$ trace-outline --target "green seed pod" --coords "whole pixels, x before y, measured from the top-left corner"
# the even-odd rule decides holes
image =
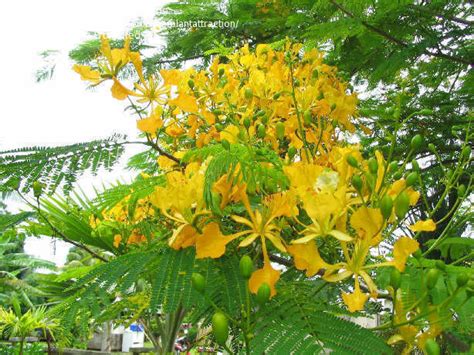
[[[285,136],[285,126],[283,122],[278,122],[276,125],[276,133],[277,137],[279,140],[283,140]]]
[[[396,181],[397,180],[401,179],[403,175],[404,174],[400,171],[399,171],[397,172],[393,175],[393,177]]]
[[[221,143],[224,148],[225,149],[229,151],[230,149],[230,144],[228,140],[224,139],[223,140],[222,138]]]
[[[378,168],[378,163],[376,159],[372,157],[371,157],[368,162],[369,171],[373,174],[377,174]]]
[[[195,84],[193,80],[191,79],[189,79],[188,82],[188,86],[192,89],[194,88]]]
[[[412,172],[407,176],[406,181],[406,186],[413,186],[418,180],[418,173],[416,172]]]
[[[363,184],[362,178],[358,175],[354,175],[352,178],[352,184],[355,188],[357,191],[361,191]]]
[[[215,126],[216,130],[220,132],[221,131],[225,128],[224,127],[221,123],[216,123]]]
[[[247,116],[245,119],[244,117],[243,124],[246,129],[249,129],[250,125],[251,125],[251,121]]]
[[[269,119],[270,118],[266,115],[263,115],[261,118],[261,122],[266,125],[268,123]]]
[[[427,355],[440,355],[441,352],[440,347],[437,342],[433,339],[427,339],[425,343],[424,349]]]
[[[265,304],[270,298],[271,293],[271,289],[269,285],[267,283],[263,283],[258,289],[256,299],[257,297],[257,302],[261,305]]]
[[[309,126],[311,123],[312,119],[312,115],[310,110],[306,110],[303,115],[304,119],[304,121],[305,125]]]
[[[281,94],[282,93],[278,92],[274,94],[273,97],[274,100],[278,100],[280,98]]]
[[[456,280],[458,287],[462,287],[466,285],[468,283],[469,279],[469,278],[468,274],[463,272],[463,273],[458,274]]]
[[[441,271],[446,271],[446,264],[441,260],[437,260],[435,263],[436,268],[437,268]]]
[[[264,139],[263,138],[265,137],[266,133],[266,129],[264,125],[263,124],[259,124],[261,125],[258,125],[257,132],[257,137]]]
[[[251,100],[253,97],[253,92],[251,88],[246,88],[244,92],[244,95],[247,100]]]
[[[420,172],[420,167],[416,159],[413,159],[411,163],[412,163],[412,167],[413,171]]]
[[[38,198],[42,195],[43,191],[43,184],[38,181],[35,181],[33,184],[33,189],[34,197]]]
[[[411,149],[415,151],[415,152],[421,149],[421,148],[423,144],[423,138],[420,134],[416,134],[411,140]]]
[[[333,103],[330,108],[331,108],[331,111],[334,111],[335,110],[337,106],[336,103]]]
[[[410,206],[409,207],[410,201],[408,194],[404,191],[403,192],[399,194],[395,200],[395,211],[396,215],[399,219],[403,219],[406,214],[409,210]]]
[[[200,293],[204,293],[206,286],[206,281],[203,275],[202,275],[198,273],[193,273],[191,277],[191,282],[194,289]]]
[[[396,171],[398,168],[398,162],[394,161],[393,161],[389,164],[388,171],[392,173]]]
[[[433,143],[429,143],[428,145],[428,149],[433,152],[436,152],[437,151],[435,145]]]
[[[225,72],[224,68],[220,68],[218,72],[219,77],[223,76],[225,73]]]
[[[355,157],[351,156],[353,155],[348,155],[346,158],[347,163],[351,166],[355,168],[359,167],[358,166],[358,162]]]
[[[366,183],[367,181],[367,186],[371,192],[375,190],[376,181],[376,179],[375,175],[367,173],[365,173]]]
[[[471,150],[470,146],[465,146],[462,151],[462,158],[467,160],[468,159],[470,158],[471,154]]]
[[[381,199],[380,204],[380,209],[383,217],[387,220],[391,215],[393,207],[393,202],[392,198],[388,195],[386,195]]]
[[[252,259],[247,255],[244,255],[240,260],[239,266],[241,275],[246,279],[249,279],[253,271],[254,267]]]
[[[394,289],[398,289],[400,287],[401,283],[401,274],[399,270],[395,268],[393,268],[390,274],[390,284]]]
[[[291,146],[288,150],[288,155],[291,161],[292,158],[293,159],[297,152],[297,149],[296,148],[292,146],[292,148]]]
[[[465,185],[461,184],[462,185],[459,185],[457,189],[458,195],[460,197],[464,196],[465,192],[466,192],[466,188]]]
[[[440,272],[438,269],[432,268],[428,272],[427,271],[425,283],[426,281],[426,287],[429,289],[433,289],[435,286],[438,280],[440,273]]]
[[[320,92],[317,98],[317,100],[321,100],[324,99],[325,96],[323,92]]]
[[[229,332],[229,327],[228,320],[226,316],[226,315],[221,312],[217,312],[213,315],[212,320],[212,328],[215,339],[218,345],[224,346],[228,338]]]

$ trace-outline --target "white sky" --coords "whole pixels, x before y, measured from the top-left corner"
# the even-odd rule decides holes
[[[124,133],[132,137],[136,134],[135,119],[123,112],[124,104],[111,97],[108,84],[94,91],[86,91],[86,84],[71,69],[72,63],[68,60],[67,53],[78,44],[88,38],[87,31],[94,31],[115,36],[123,36],[130,24],[141,18],[150,25],[156,10],[169,1],[163,0],[136,0],[132,1],[116,0],[82,0],[78,2],[59,0],[16,0],[0,2],[0,40],[2,48],[0,58],[1,83],[0,88],[0,150],[33,145],[59,145],[92,140],[109,136],[114,133]],[[64,260],[68,248],[58,242],[55,254],[50,240],[29,239],[25,247],[28,252],[36,256],[55,261],[61,265]],[[47,49],[60,50],[53,80],[35,84],[34,72],[42,65],[38,53]],[[108,176],[101,175],[96,181],[90,177],[81,179],[80,186],[89,191],[93,184],[99,185],[99,180],[113,181],[118,177],[116,173]]]

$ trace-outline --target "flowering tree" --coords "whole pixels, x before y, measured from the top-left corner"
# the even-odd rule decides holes
[[[435,339],[453,324],[453,312],[462,312],[471,304],[472,282],[464,269],[438,263],[436,269],[423,258],[417,239],[422,232],[436,230],[436,222],[431,218],[406,221],[408,211],[426,198],[416,166],[406,172],[410,155],[423,147],[423,137],[415,135],[404,160],[393,156],[394,145],[385,157],[379,150],[372,156],[365,156],[359,144],[353,143],[355,131],[370,132],[357,118],[357,97],[338,76],[336,68],[324,64],[320,53],[315,50],[303,51],[301,45],[286,42],[278,48],[259,44],[253,52],[245,46],[226,58],[216,58],[208,69],[162,70],[156,74],[145,74],[140,53],[130,50],[130,39],[126,37],[123,47],[111,48],[108,38],[101,36],[100,56],[90,65],[75,65],[74,70],[93,86],[111,81],[111,96],[127,102],[137,115],[137,128],[152,150],[147,157],[148,166],[138,179],[139,185],[130,187],[111,203],[105,192],[101,197],[102,208],[89,209],[81,217],[88,219],[87,232],[110,253],[118,257],[102,265],[102,275],[110,272],[106,264],[128,263],[127,276],[123,277],[122,293],[128,293],[140,259],[152,263],[157,249],[164,257],[163,270],[153,277],[168,278],[185,275],[177,290],[189,294],[172,301],[152,284],[151,291],[132,292],[131,298],[140,295],[133,317],[142,319],[151,336],[154,323],[141,316],[161,304],[161,311],[171,310],[178,324],[191,309],[196,321],[212,324],[214,339],[229,352],[256,352],[286,349],[291,351],[316,351],[322,347],[358,353],[357,342],[367,340],[367,351],[382,353],[391,351],[375,335],[377,331],[388,336],[387,341],[407,353],[416,347],[432,355],[440,350]],[[376,305],[379,298],[389,298],[394,308],[382,325],[370,332],[337,318],[333,314],[372,312],[366,307],[369,299]],[[459,170],[451,175],[450,185],[454,185],[470,158],[470,148],[465,144],[459,159]],[[165,341],[164,322],[154,345],[163,352],[170,351],[170,338]],[[296,320],[285,305],[291,297],[299,299],[298,306],[303,306]],[[215,273],[235,276],[236,284],[215,285]],[[93,280],[100,286],[101,272],[96,270],[78,283],[78,288]],[[346,345],[342,334],[327,334],[321,321],[334,330],[352,332]],[[228,287],[238,290],[227,289],[227,304],[220,299],[215,289]],[[410,117],[424,112],[416,112],[406,118],[399,117],[394,136]],[[132,72],[133,84],[121,79],[123,71]],[[275,336],[275,328],[285,334],[284,340]],[[240,258],[238,275],[232,260]],[[334,292],[322,294],[329,284]],[[437,204],[428,217],[432,217],[439,208]],[[215,312],[211,320],[208,306]],[[118,272],[114,284],[123,276]],[[346,306],[339,309],[339,299]]]

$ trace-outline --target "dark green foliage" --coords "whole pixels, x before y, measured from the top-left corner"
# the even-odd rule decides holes
[[[331,314],[327,308],[317,301],[324,298],[321,294],[315,295],[316,285],[311,285],[310,291],[299,282],[297,293],[295,288],[286,286],[280,287],[280,293],[272,301],[265,305],[259,317],[255,331],[255,337],[252,341],[252,352],[256,354],[267,353],[283,354],[296,353],[304,354],[308,353],[319,353],[324,349],[330,349],[337,354],[391,354],[392,352],[385,342],[374,333],[338,316]]]
[[[95,174],[102,168],[109,170],[117,163],[124,150],[125,136],[113,134],[110,138],[65,146],[53,147],[32,147],[0,152],[0,191],[5,193],[11,191],[21,182],[20,191],[28,192],[36,180],[46,185],[47,193],[52,193],[60,187],[66,192],[71,190],[79,175],[87,171]]]

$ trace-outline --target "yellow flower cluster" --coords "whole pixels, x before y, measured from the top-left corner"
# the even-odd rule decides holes
[[[267,45],[258,45],[253,52],[246,45],[224,61],[214,60],[208,70],[165,70],[145,76],[139,54],[130,50],[126,39],[124,48],[111,49],[106,37],[102,37],[101,53],[95,68],[77,65],[73,68],[86,80],[96,85],[107,80],[112,81],[112,95],[119,100],[129,99],[138,112],[148,112],[136,122],[138,128],[161,154],[158,162],[166,177],[166,185],[157,187],[150,200],[154,207],[174,228],[168,243],[174,249],[195,247],[197,258],[217,258],[225,254],[228,244],[238,239],[238,248],[254,245],[263,258],[263,266],[254,272],[249,281],[250,290],[255,293],[264,282],[269,285],[273,297],[280,274],[271,264],[271,254],[291,255],[297,269],[304,270],[309,278],[319,273],[327,282],[338,282],[350,278],[354,280],[353,292],[341,294],[350,311],[362,310],[369,296],[377,297],[377,287],[369,274],[373,268],[392,265],[403,272],[408,256],[418,249],[418,242],[408,237],[398,238],[393,247],[393,258],[372,263],[380,244],[396,227],[410,206],[415,205],[420,195],[403,179],[391,181],[389,165],[379,151],[369,160],[363,159],[358,146],[345,143],[344,138],[358,128],[366,129],[355,121],[357,98],[338,77],[336,69],[323,63],[322,54],[315,50],[303,52],[301,45],[288,43],[279,51]],[[183,164],[180,159],[186,151],[218,144],[231,151],[233,145],[246,146],[265,146],[277,153],[290,186],[270,193],[258,188],[250,190],[240,166],[220,177],[212,186],[213,193],[219,196],[220,209],[233,212],[225,216],[214,214],[203,198],[209,159]],[[137,82],[128,87],[119,79],[120,70],[127,65],[135,69]],[[434,229],[433,221],[420,221],[411,227],[415,231]],[[331,248],[332,262],[324,254],[321,245]],[[223,222],[232,233],[223,234]],[[262,161],[262,167],[270,163]]]

